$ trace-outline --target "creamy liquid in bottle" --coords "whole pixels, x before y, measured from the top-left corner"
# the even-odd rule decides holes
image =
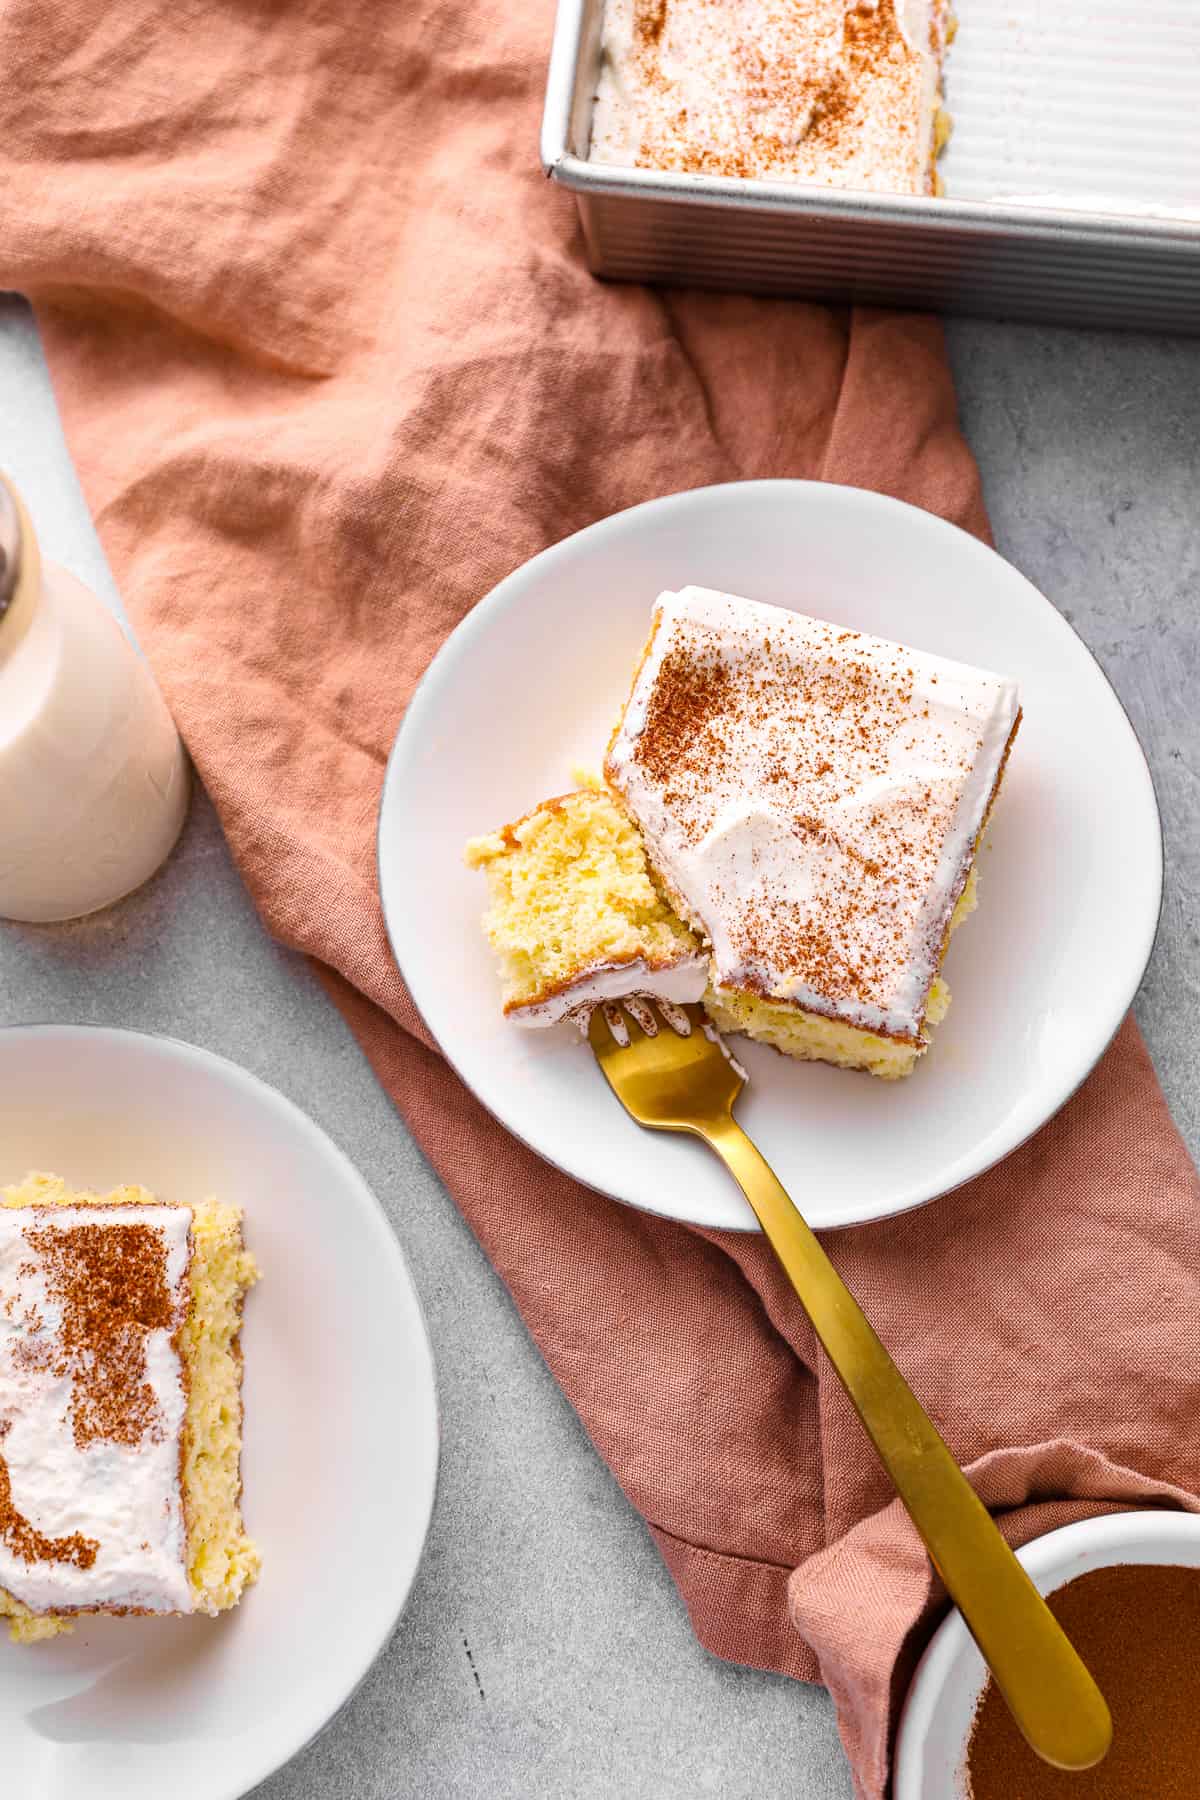
[[[31,922],[60,921],[92,913],[134,890],[159,867],[177,840],[187,808],[190,785],[186,757],[165,703],[149,671],[102,602],[64,569],[41,562],[29,517],[17,501],[23,530],[20,569],[13,598],[0,618],[0,917]]]

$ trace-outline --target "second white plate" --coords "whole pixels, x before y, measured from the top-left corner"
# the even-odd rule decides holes
[[[877,1219],[920,1205],[984,1171],[1031,1135],[1064,1103],[1101,1055],[1133,998],[1153,944],[1161,897],[1162,855],[1158,811],[1146,762],[1118,699],[1086,647],[1052,605],[1008,563],[972,537],[924,512],[859,489],[786,481],[729,485],[672,496],[606,519],[536,557],[490,592],[443,646],[408,709],[391,758],[380,815],[380,888],[391,942],[417,1005],[456,1070],[498,1119],[549,1161],[596,1189],[635,1206],[708,1227],[754,1228],[753,1216],[725,1172],[698,1143],[640,1131],[617,1106],[585,1046],[567,1030],[523,1031],[501,1018],[492,956],[479,930],[485,883],[462,865],[462,844],[569,786],[572,765],[598,767],[659,591],[694,582],[774,603],[1010,675],[1020,682],[1025,715],[981,866],[981,909],[956,937],[945,965],[954,1005],[913,1078],[896,1084],[789,1060],[738,1039],[751,1078],[738,1115],[814,1227],[829,1228]]]
[[[242,1337],[245,1362],[244,1504],[247,1528],[263,1550],[262,1576],[235,1611],[221,1618],[81,1618],[73,1635],[29,1647],[14,1646],[0,1626],[0,1723],[4,1793],[53,1800],[238,1800],[307,1743],[352,1693],[394,1628],[416,1572],[433,1506],[439,1435],[433,1364],[420,1306],[399,1246],[378,1203],[346,1157],[298,1107],[245,1071],[197,1047],[127,1031],[65,1026],[0,1029],[0,1180],[11,1181],[38,1167],[99,1191],[133,1180],[172,1201],[193,1204],[210,1194],[244,1207],[246,1240],[263,1274],[248,1298]]]

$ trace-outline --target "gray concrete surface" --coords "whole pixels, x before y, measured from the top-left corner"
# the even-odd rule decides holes
[[[233,869],[210,806],[200,795],[174,859],[145,892],[93,923],[50,930],[0,926],[0,1022],[78,1019],[167,1031],[208,1046],[253,1069],[304,1106],[355,1159],[385,1205],[410,1262],[428,1315],[439,1371],[445,1443],[439,1501],[423,1566],[403,1621],[358,1696],[316,1743],[257,1790],[255,1800],[390,1800],[477,1796],[492,1800],[776,1800],[849,1800],[850,1784],[824,1694],[718,1663],[700,1651],[651,1544],[536,1355],[506,1295],[305,966],[269,942]],[[1000,547],[1064,610],[1100,657],[1130,710],[1155,767],[1167,837],[1169,894],[1161,940],[1138,1007],[1169,1096],[1194,1151],[1200,1148],[1194,1022],[1200,978],[1194,811],[1200,774],[1195,596],[1200,580],[1200,344],[956,322],[950,334],[967,432],[981,459]],[[53,553],[116,605],[116,595],[71,470],[33,328],[20,302],[0,300],[0,458],[25,488]]]

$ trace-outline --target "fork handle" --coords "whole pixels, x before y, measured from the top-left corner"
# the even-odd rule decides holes
[[[745,1194],[916,1527],[949,1594],[961,1612],[1020,1729],[1034,1751],[1050,1764],[1073,1771],[1093,1766],[1107,1753],[1113,1732],[1108,1708],[1088,1671],[997,1528],[811,1230],[750,1138],[731,1117],[700,1133],[721,1158]]]

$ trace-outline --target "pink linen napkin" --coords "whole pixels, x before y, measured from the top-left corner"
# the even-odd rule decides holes
[[[411,688],[448,630],[501,576],[546,544],[624,505],[701,483],[773,474],[852,482],[897,495],[986,533],[977,474],[959,434],[939,328],[922,317],[600,285],[586,273],[571,204],[537,172],[535,145],[551,0],[428,0],[357,10],[326,0],[9,0],[0,12],[0,127],[0,282],[33,297],[74,455],[127,602],[268,928],[313,957],[380,1077],[466,1215],[598,1448],[650,1526],[704,1644],[721,1656],[829,1684],[863,1800],[884,1794],[896,1703],[939,1603],[927,1563],[781,1273],[758,1239],[692,1231],[625,1210],[569,1182],[504,1134],[460,1085],[430,1043],[387,951],[375,887],[374,826],[385,759]],[[1055,1122],[997,1171],[918,1215],[835,1237],[830,1250],[902,1367],[1015,1539],[1096,1508],[1146,1499],[1183,1505],[1200,1487],[1197,1439],[1198,1185],[1132,1023]]]

